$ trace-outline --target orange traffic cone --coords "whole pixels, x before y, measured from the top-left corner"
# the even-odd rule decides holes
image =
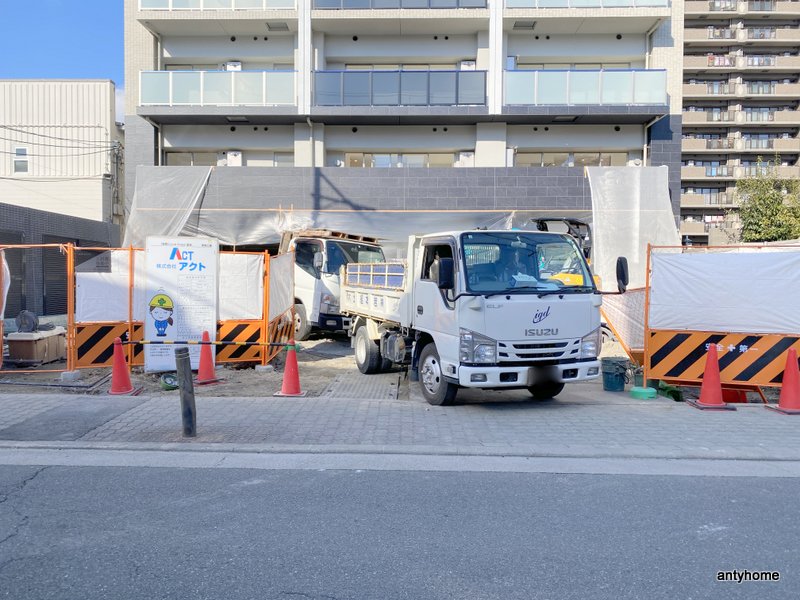
[[[131,383],[130,376],[124,355],[121,339],[118,337],[114,339],[112,378],[111,388],[108,394],[117,395],[125,395],[134,393],[134,389]]]
[[[716,344],[713,343],[709,345],[703,379],[701,387],[700,398],[696,400],[690,399],[686,401],[696,408],[707,410],[736,410],[735,406],[730,406],[724,402],[723,398]]]
[[[202,385],[216,383],[220,381],[216,376],[211,347],[209,333],[204,330],[202,337],[202,343],[200,353],[200,358],[197,377],[195,383]]]
[[[285,396],[294,397],[305,396],[306,392],[301,391],[295,345],[293,338],[287,346],[287,354],[281,391],[277,392],[273,396]]]
[[[800,414],[800,369],[798,366],[797,351],[791,347],[788,351],[786,364],[783,376],[781,391],[777,407],[769,405],[766,407],[784,414]]]

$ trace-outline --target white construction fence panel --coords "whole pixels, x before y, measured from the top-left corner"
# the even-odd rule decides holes
[[[612,326],[615,333],[621,338],[621,342],[629,349],[640,350],[644,348],[645,317],[646,289],[627,290],[622,295],[607,295],[602,298],[602,310],[608,322]]]
[[[263,289],[264,257],[257,255],[220,253],[220,264],[219,278],[219,320],[262,319],[263,315],[262,311],[264,290]]]
[[[111,250],[110,255],[110,272],[101,272],[79,271],[75,273],[75,289],[76,293],[75,312],[75,320],[80,323],[129,321],[130,286],[129,263],[130,254],[128,250]],[[81,268],[87,269],[92,267],[84,263]]]
[[[270,258],[270,265],[269,288],[269,320],[271,321],[293,307],[294,303],[294,253],[287,253]]]
[[[786,251],[712,252],[678,254],[653,252],[651,258],[649,325],[651,329],[747,333],[800,334],[800,312],[797,307],[800,296],[800,249],[786,249]]]

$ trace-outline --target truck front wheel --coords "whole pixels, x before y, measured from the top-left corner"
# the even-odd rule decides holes
[[[528,390],[535,400],[541,400],[553,398],[563,390],[565,384],[558,382],[549,382],[530,386]]]
[[[354,351],[356,364],[360,372],[364,374],[373,374],[380,371],[382,363],[379,346],[376,341],[372,340],[369,336],[366,326],[361,325],[356,332],[354,343]]]
[[[419,380],[422,393],[428,403],[432,405],[448,405],[453,403],[459,387],[449,382],[443,376],[438,353],[434,344],[430,343],[423,348],[419,361]]]
[[[311,326],[308,320],[306,311],[304,305],[297,302],[294,306],[295,336],[295,341],[303,341],[307,339],[311,331]]]

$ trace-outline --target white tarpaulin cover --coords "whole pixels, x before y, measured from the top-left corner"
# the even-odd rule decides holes
[[[602,310],[605,317],[627,349],[638,350],[644,350],[644,337],[645,327],[644,320],[646,292],[645,288],[636,290],[629,290],[620,295],[608,295],[603,297]]]
[[[287,253],[270,258],[269,295],[269,320],[271,321],[293,307],[294,303],[294,295],[293,291],[294,287],[294,253]]]
[[[221,253],[219,263],[219,320],[262,319],[264,257],[257,255],[235,254]]]
[[[616,261],[619,256],[626,257],[629,265],[630,288],[644,288],[646,284],[646,265],[648,244],[662,246],[680,246],[680,237],[669,196],[668,167],[635,168],[625,167],[586,167],[591,188],[593,221],[592,267],[595,274],[600,276],[602,291],[616,291]]]
[[[771,247],[769,251],[759,250],[728,252],[652,253],[649,325],[650,329],[704,331],[716,332],[800,334],[800,311],[797,306],[800,295],[800,249],[787,248],[780,251]]]

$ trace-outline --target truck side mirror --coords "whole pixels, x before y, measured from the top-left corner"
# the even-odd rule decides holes
[[[629,280],[629,275],[627,258],[621,256],[617,258],[616,269],[616,275],[619,293],[622,293],[626,291]]]
[[[454,262],[452,258],[439,258],[439,265],[437,285],[440,290],[451,290],[455,288],[454,275]]]
[[[323,265],[324,258],[322,252],[314,253],[313,260],[313,266],[316,271],[320,271]]]

